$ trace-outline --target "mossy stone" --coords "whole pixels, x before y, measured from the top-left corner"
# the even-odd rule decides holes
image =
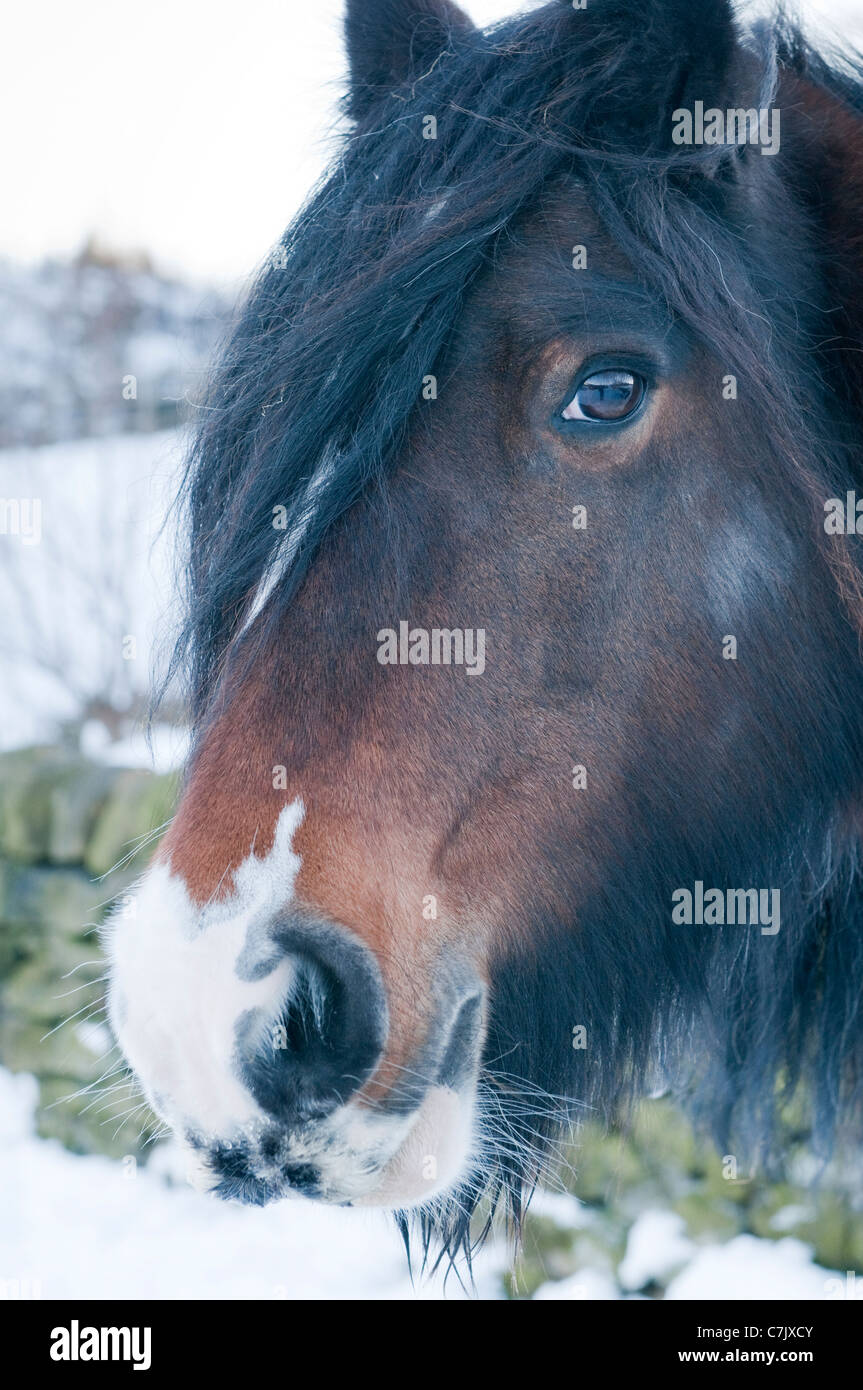
[[[0,987],[0,1005],[4,1012],[20,1017],[40,1021],[49,1027],[88,1005],[93,1006],[103,998],[104,985],[98,978],[102,972],[102,962],[92,955],[68,949],[70,943],[65,943],[65,948],[48,958],[43,955],[34,957],[20,965],[7,976]]]
[[[701,1187],[694,1187],[691,1191],[674,1201],[673,1208],[685,1221],[687,1234],[696,1241],[712,1238],[725,1241],[745,1229],[741,1213],[734,1203],[720,1202]]]
[[[99,816],[118,777],[117,770],[80,760],[60,768],[54,776],[50,792],[50,826],[49,853],[53,864],[83,863],[87,845]]]
[[[80,936],[87,934],[101,917],[106,902],[113,888],[105,883],[95,882],[89,874],[78,868],[41,866],[6,862],[0,869],[0,914],[4,922],[24,928],[31,924],[45,927],[48,931]]]
[[[53,1026],[46,1028],[45,1023],[37,1018],[14,1015],[4,1010],[0,1016],[0,1061],[12,1071],[29,1071],[39,1077],[50,1074],[76,1081],[80,1084],[95,1080],[105,1065],[81,1040],[72,1022],[57,1028]]]
[[[47,859],[50,846],[52,777],[55,769],[67,760],[59,750],[47,748],[28,748],[0,755],[0,853],[23,862],[39,862]]]
[[[67,1149],[80,1154],[102,1154],[117,1159],[132,1155],[139,1164],[145,1162],[153,1149],[147,1142],[159,1123],[146,1106],[124,1121],[123,1111],[138,1104],[132,1088],[111,1092],[95,1086],[79,1095],[64,1077],[48,1076],[40,1080],[40,1100],[37,1112],[37,1131],[41,1137],[59,1140]]]
[[[84,855],[85,866],[94,877],[106,874],[130,855],[139,873],[152,853],[152,845],[141,843],[150,835],[164,826],[172,814],[177,797],[178,781],[174,775],[157,776],[141,770],[131,770],[122,773],[117,779],[96,821]],[[140,845],[141,854],[134,854]]]

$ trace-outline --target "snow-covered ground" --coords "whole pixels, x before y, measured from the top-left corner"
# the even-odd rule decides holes
[[[490,1244],[474,1263],[475,1288],[470,1296],[455,1277],[410,1280],[402,1245],[390,1219],[383,1214],[326,1208],[297,1198],[263,1209],[242,1208],[202,1196],[184,1185],[171,1145],[161,1147],[146,1168],[97,1156],[80,1157],[34,1135],[35,1081],[0,1070],[0,1297],[220,1299],[501,1299],[508,1252],[502,1244]],[[568,1278],[543,1284],[534,1296],[541,1300],[608,1300],[633,1296],[628,1289],[677,1270],[665,1293],[668,1299],[828,1299],[849,1296],[846,1276],[814,1265],[808,1246],[789,1238],[774,1242],[743,1234],[723,1245],[696,1246],[683,1235],[681,1221],[670,1212],[647,1211],[633,1225],[617,1283],[605,1270],[587,1267]],[[564,1227],[584,1224],[583,1210],[574,1197],[538,1195],[535,1209]]]
[[[0,628],[0,749],[56,739],[62,722],[78,718],[87,702],[106,699],[122,709],[132,699],[145,706],[154,675],[160,671],[175,623],[174,534],[169,517],[185,443],[182,430],[112,436],[0,451],[0,604],[3,619]],[[156,726],[151,754],[141,730],[125,731],[121,741],[111,743],[95,712],[82,731],[82,751],[118,765],[175,766],[184,754],[183,739],[166,726]]]
[[[385,1214],[325,1208],[299,1198],[264,1209],[244,1208],[201,1196],[185,1185],[175,1169],[172,1149],[164,1145],[146,1169],[96,1156],[79,1157],[34,1136],[32,1118],[37,1089],[31,1077],[0,1072],[0,1292],[17,1288],[43,1298],[380,1299],[438,1298],[444,1295],[440,1278],[411,1285],[401,1239]],[[476,1266],[477,1292],[481,1298],[502,1297],[501,1254],[491,1250]],[[465,1297],[455,1278],[447,1282],[446,1297]]]

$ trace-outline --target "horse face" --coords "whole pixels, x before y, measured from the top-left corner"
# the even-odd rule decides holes
[[[813,525],[811,499],[799,477],[779,483],[772,419],[757,394],[735,389],[726,362],[652,291],[606,228],[586,187],[563,178],[517,223],[466,297],[458,327],[384,484],[367,492],[327,533],[300,590],[275,623],[261,624],[265,594],[242,638],[255,660],[228,651],[174,822],[140,891],[136,913],[111,933],[113,1025],[157,1109],[187,1141],[203,1186],[256,1202],[298,1190],[326,1201],[411,1206],[464,1183],[467,1194],[490,1151],[505,1172],[510,1144],[546,1122],[551,1094],[592,1097],[620,1089],[681,997],[706,990],[718,945],[693,932],[670,939],[672,893],[697,881],[779,890],[791,905],[812,889],[800,881],[799,860],[810,854],[817,878],[822,829],[854,787],[842,693],[858,681],[856,650]]]

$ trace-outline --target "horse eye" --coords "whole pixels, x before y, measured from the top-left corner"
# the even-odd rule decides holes
[[[606,422],[618,422],[632,415],[641,403],[647,385],[642,377],[626,370],[602,370],[594,373],[581,382],[571,400],[562,413],[562,418],[568,420],[592,420]]]

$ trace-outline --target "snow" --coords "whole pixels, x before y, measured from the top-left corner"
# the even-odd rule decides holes
[[[147,768],[159,773],[172,771],[184,764],[189,748],[188,731],[166,723],[154,723],[146,734],[143,729],[132,732],[126,737],[112,741],[104,724],[97,720],[86,720],[81,729],[79,746],[82,753],[93,760],[111,766],[126,768]]]
[[[770,1220],[770,1228],[778,1233],[790,1230],[797,1226],[814,1218],[815,1213],[813,1208],[798,1204],[792,1204],[778,1210]]]
[[[605,1300],[615,1300],[622,1297],[612,1277],[602,1272],[586,1268],[566,1278],[544,1284],[535,1292],[534,1299],[539,1301],[558,1300],[575,1300],[582,1301]]]
[[[539,1188],[532,1197],[529,1210],[532,1215],[545,1217],[564,1229],[574,1229],[588,1227],[593,1223],[594,1214],[572,1193],[553,1192]]]
[[[768,1299],[820,1301],[842,1297],[863,1298],[863,1280],[857,1289],[856,1281],[812,1263],[812,1249],[799,1240],[788,1238],[775,1242],[748,1235],[737,1236],[724,1245],[695,1246],[683,1234],[683,1222],[671,1212],[652,1211],[640,1215],[630,1233],[627,1252],[618,1272],[623,1291],[608,1274],[587,1267],[564,1279],[543,1284],[534,1295],[535,1300],[588,1300],[633,1297],[625,1291],[641,1287],[652,1277],[660,1278],[678,1263],[686,1266],[669,1284],[664,1295],[667,1300],[726,1300],[755,1301]]]
[[[298,1198],[263,1208],[246,1208],[202,1196],[185,1185],[178,1148],[171,1142],[160,1144],[144,1168],[130,1156],[121,1160],[71,1154],[56,1141],[37,1138],[32,1120],[38,1091],[34,1078],[0,1070],[0,1225],[4,1232],[0,1296],[53,1298],[270,1299],[501,1299],[509,1255],[503,1242],[489,1244],[474,1261],[475,1290],[469,1295],[455,1277],[419,1279],[412,1285],[401,1243],[391,1219],[382,1212],[329,1208]],[[664,1294],[671,1300],[863,1299],[863,1283],[815,1265],[810,1247],[791,1237],[775,1242],[741,1234],[724,1245],[695,1246],[684,1234],[683,1223],[671,1211],[651,1210],[635,1219],[617,1281],[605,1270],[588,1266],[565,1278],[544,1283],[533,1296],[539,1300],[594,1301],[639,1296],[632,1291],[682,1265]],[[535,1210],[568,1228],[590,1226],[590,1214],[574,1197],[538,1193]],[[104,1039],[92,1036],[94,1049]]]
[[[843,1277],[836,1272],[823,1269],[813,1263],[811,1247],[793,1237],[774,1242],[743,1233],[721,1246],[710,1246],[700,1249],[690,1263],[668,1286],[665,1297],[670,1300],[824,1300],[830,1297],[833,1281]]]
[[[5,672],[0,692],[0,750],[37,742],[56,742],[63,723],[79,719],[88,702],[106,699],[117,708],[146,710],[150,689],[162,666],[178,617],[174,571],[175,533],[170,515],[186,440],[182,429],[139,435],[118,435],[0,451],[0,499],[38,499],[41,505],[41,533],[36,544],[27,544],[11,530],[0,536],[0,654]],[[119,739],[111,739],[103,722],[95,717],[84,721],[81,750],[112,765],[154,767],[160,771],[180,765],[186,750],[183,733],[165,724],[155,727],[149,747],[141,723],[124,728]]]
[[[638,1217],[629,1232],[625,1254],[618,1271],[618,1277],[623,1289],[639,1290],[651,1281],[664,1282],[668,1276],[690,1260],[696,1248],[686,1234],[685,1222],[677,1213],[663,1210],[649,1210]]]
[[[5,1231],[0,1283],[33,1291],[41,1298],[278,1299],[458,1299],[467,1296],[455,1278],[410,1281],[403,1246],[391,1220],[383,1213],[326,1208],[299,1198],[263,1209],[240,1207],[202,1196],[180,1184],[174,1147],[162,1145],[147,1168],[98,1156],[73,1156],[54,1141],[41,1140],[32,1133],[37,1084],[31,1077],[0,1071],[0,1223]],[[476,1296],[486,1299],[502,1298],[503,1254],[493,1246],[475,1265]]]

